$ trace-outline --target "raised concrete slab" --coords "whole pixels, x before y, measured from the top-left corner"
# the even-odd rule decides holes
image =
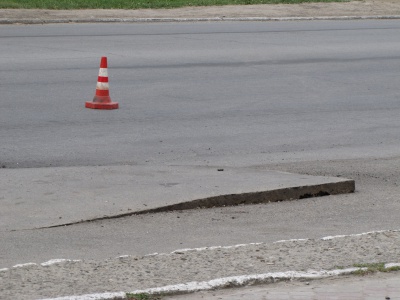
[[[115,217],[132,214],[181,209],[270,202],[344,193],[354,192],[355,184],[353,180],[334,177],[321,177],[286,173],[258,168],[226,168],[191,166],[121,166],[47,168],[29,169],[0,169],[0,230],[14,230],[56,226],[101,218]]]

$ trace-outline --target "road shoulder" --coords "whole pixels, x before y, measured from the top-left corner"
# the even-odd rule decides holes
[[[0,24],[14,24],[18,23],[27,24],[56,23],[81,22],[138,22],[161,21],[180,21],[255,20],[264,20],[326,18],[376,18],[384,17],[396,18],[400,16],[400,1],[388,0],[367,0],[365,1],[355,1],[339,3],[314,3],[292,4],[256,5],[236,6],[194,7],[188,7],[173,9],[151,9],[129,10],[50,10],[28,9],[0,9]]]

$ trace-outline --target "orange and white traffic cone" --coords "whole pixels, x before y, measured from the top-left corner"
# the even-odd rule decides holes
[[[99,71],[98,80],[96,88],[96,92],[92,102],[86,102],[85,105],[86,108],[99,109],[109,109],[107,110],[116,109],[119,107],[118,102],[112,102],[109,93],[108,73],[107,68],[107,57],[101,57],[100,69]]]

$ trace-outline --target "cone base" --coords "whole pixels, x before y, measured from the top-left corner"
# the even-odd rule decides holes
[[[118,102],[101,103],[97,102],[85,102],[85,106],[86,108],[97,109],[110,110],[114,109],[118,109],[119,107],[119,106]]]

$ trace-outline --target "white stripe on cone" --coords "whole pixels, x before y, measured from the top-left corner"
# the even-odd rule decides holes
[[[107,70],[109,69],[105,68],[100,68],[99,71],[99,76],[104,77],[108,77],[108,72]]]
[[[109,90],[109,83],[105,82],[97,82],[96,89],[99,90]]]

